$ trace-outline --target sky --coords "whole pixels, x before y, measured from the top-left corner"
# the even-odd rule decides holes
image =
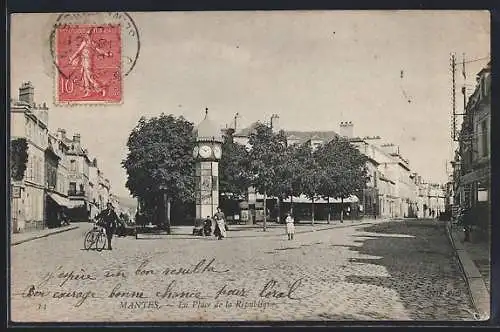
[[[59,14],[16,14],[11,17],[10,45],[11,57],[10,85],[11,97],[17,98],[19,85],[25,81],[31,81],[35,87],[35,102],[49,105],[49,129],[54,132],[65,127],[69,136],[80,132],[82,143],[98,160],[99,166],[110,180],[115,195],[130,196],[125,185],[127,174],[120,164],[127,154],[126,140],[141,116],[150,117],[163,113],[183,116],[196,125],[203,119],[205,106],[209,109],[209,117],[222,127],[231,124],[235,113],[239,113],[238,129],[257,121],[268,121],[273,113],[279,114],[279,127],[288,130],[339,130],[340,121],[353,121],[355,136],[381,136],[384,142],[399,145],[401,154],[410,161],[410,166],[428,182],[446,182],[446,162],[451,160],[453,148],[450,137],[451,111],[451,88],[450,53],[455,52],[460,62],[464,52],[466,60],[488,57],[490,53],[490,17],[487,11],[244,11],[236,12],[130,12],[139,32],[140,50],[135,67],[123,80],[123,103],[119,105],[92,105],[64,107],[54,105],[54,71],[50,61],[49,34]],[[474,87],[476,74],[488,60],[466,63],[466,86],[470,93]],[[462,109],[460,85],[464,83],[461,66],[457,72],[457,109]],[[123,38],[124,49],[130,49],[132,40]]]

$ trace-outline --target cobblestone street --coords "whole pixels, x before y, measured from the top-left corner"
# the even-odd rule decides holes
[[[90,321],[176,321],[281,320],[473,320],[473,311],[466,288],[443,228],[434,221],[401,220],[388,222],[377,221],[370,225],[354,224],[339,228],[316,225],[299,227],[295,240],[287,241],[284,228],[271,228],[265,233],[258,229],[229,231],[228,238],[221,241],[211,238],[191,238],[184,236],[151,239],[119,238],[114,240],[113,251],[83,251],[83,238],[90,225],[82,224],[80,229],[24,243],[11,248],[12,265],[11,314],[12,321],[57,321],[61,322]]]

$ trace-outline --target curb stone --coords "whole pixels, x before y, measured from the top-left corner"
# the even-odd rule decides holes
[[[474,319],[484,321],[489,320],[490,316],[490,294],[480,273],[479,270],[474,263],[460,241],[454,241],[451,229],[451,225],[448,221],[445,225],[447,236],[450,243],[455,252],[455,255],[458,261],[460,269],[464,277],[471,300],[477,312],[474,315]]]
[[[34,235],[28,238],[22,240],[14,241],[11,242],[11,246],[14,246],[23,243],[42,238],[61,233],[65,232],[79,228],[79,226],[72,226],[67,228],[61,229],[57,229],[56,231],[43,234]]]

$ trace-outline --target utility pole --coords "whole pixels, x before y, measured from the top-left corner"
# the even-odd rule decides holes
[[[466,110],[466,102],[467,104],[466,97],[466,80],[465,61],[465,53],[463,53],[462,69],[462,73],[464,81],[464,85],[462,86],[463,102],[463,108],[465,114]]]
[[[451,61],[452,81],[452,132],[452,137],[453,141],[456,141],[456,98],[455,81],[456,63],[455,59],[455,55],[454,52],[451,56]]]

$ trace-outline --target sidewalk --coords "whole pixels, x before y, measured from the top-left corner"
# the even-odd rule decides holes
[[[227,238],[269,237],[276,236],[284,236],[286,228],[286,224],[278,224],[274,222],[269,222],[266,226],[266,230],[264,233],[262,222],[251,225],[228,225],[228,233]],[[304,221],[295,225],[295,233],[297,234],[321,231],[337,228],[342,228],[356,226],[370,225],[374,223],[389,221],[386,219],[365,219],[363,220],[344,220],[343,224],[338,220],[329,222],[331,223],[329,224],[325,221],[315,222],[313,226],[310,222]],[[172,233],[168,235],[164,233],[156,234],[138,234],[137,239],[167,238],[178,239],[203,239],[207,238],[192,235],[193,226],[172,226]]]
[[[73,224],[71,225],[49,229],[45,229],[41,230],[28,232],[24,233],[17,233],[11,234],[11,246],[17,245],[26,242],[41,238],[60,233],[76,229],[81,226]]]
[[[489,236],[478,231],[471,231],[470,242],[464,242],[464,237],[463,226],[448,223],[446,227],[449,239],[456,252],[459,264],[464,274],[467,283],[469,287],[470,295],[476,308],[482,317],[486,319],[490,317],[490,249],[490,243]]]

